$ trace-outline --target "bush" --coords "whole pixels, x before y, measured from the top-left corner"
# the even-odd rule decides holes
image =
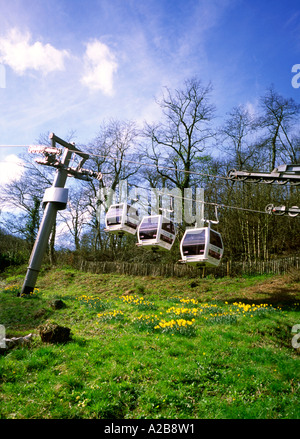
[[[5,252],[1,252],[0,255],[0,271],[3,272],[7,267],[11,266],[15,266],[24,264],[26,260],[25,255],[19,252],[15,254],[10,254]]]

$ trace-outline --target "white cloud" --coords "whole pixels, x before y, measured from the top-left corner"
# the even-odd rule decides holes
[[[18,29],[13,28],[6,37],[0,37],[0,62],[11,67],[15,72],[21,75],[27,70],[34,70],[41,71],[45,74],[57,70],[64,70],[64,64],[65,58],[69,56],[68,50],[58,50],[50,44],[43,44],[38,41],[31,43],[31,36],[29,32],[22,34]]]
[[[94,41],[87,44],[86,52],[84,58],[84,75],[81,80],[81,82],[92,90],[100,90],[105,94],[110,96],[114,93],[113,84],[113,75],[117,70],[118,66],[115,55],[111,51],[108,46],[95,39]]]
[[[9,154],[11,155],[6,156],[4,160],[0,162],[0,184],[5,184],[10,182],[14,180],[19,180],[21,177],[24,171],[23,164],[22,160],[14,154]]]
[[[257,100],[256,100],[253,102],[247,101],[245,105],[245,108],[248,112],[251,117],[254,118],[258,115],[258,108],[259,104]]]

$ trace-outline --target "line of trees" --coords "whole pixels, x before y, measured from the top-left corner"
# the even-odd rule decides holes
[[[117,191],[120,180],[126,180],[132,186],[154,188],[178,189],[184,198],[186,188],[195,194],[196,188],[203,187],[206,203],[221,203],[228,206],[264,211],[267,204],[299,205],[299,188],[290,186],[242,183],[233,182],[225,178],[214,178],[210,175],[226,176],[230,169],[271,172],[279,164],[300,162],[300,127],[298,122],[300,107],[293,99],[283,97],[271,86],[261,98],[259,108],[255,111],[250,106],[242,105],[233,108],[219,127],[216,122],[216,108],[212,102],[212,84],[205,85],[196,77],[185,81],[182,87],[176,90],[165,88],[157,104],[161,116],[159,121],[139,127],[134,121],[109,120],[103,123],[90,143],[81,148],[90,153],[89,167],[102,173],[103,177],[101,181],[82,182],[69,179],[70,194],[68,208],[60,212],[49,242],[48,260],[55,262],[55,246],[78,254],[87,259],[100,260],[152,261],[156,259],[167,262],[178,260],[179,241],[185,228],[189,225],[183,212],[182,220],[178,225],[178,242],[168,254],[160,255],[142,251],[135,246],[135,238],[110,236],[104,231],[104,217],[110,202],[110,190]],[[219,209],[219,230],[222,234],[226,249],[224,257],[232,260],[269,259],[275,256],[298,252],[300,237],[299,218],[277,217],[231,208]],[[0,196],[2,211],[0,218],[1,239],[9,233],[23,239],[25,249],[29,253],[34,242],[42,214],[41,202],[45,189],[52,185],[54,169],[36,164],[30,155],[24,154],[22,158],[25,170],[21,178],[11,182],[2,188]],[[215,214],[208,204],[205,207],[205,216],[210,218]],[[38,140],[39,144],[49,144],[48,135],[43,134]],[[74,131],[65,136],[66,141],[76,140]],[[99,199],[99,190],[104,196]],[[0,251],[4,251],[1,244]]]

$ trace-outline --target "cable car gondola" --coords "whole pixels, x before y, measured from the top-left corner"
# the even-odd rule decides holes
[[[208,227],[196,228],[187,229],[185,232],[180,244],[180,250],[182,258],[180,262],[196,265],[205,266],[213,266],[217,267],[220,263],[224,250],[221,234],[210,228],[210,223]]]
[[[138,240],[137,246],[143,246],[154,249],[163,250],[170,250],[175,240],[176,235],[176,231],[174,223],[169,219],[162,215],[154,215],[150,216],[144,216],[138,228],[137,234]]]
[[[138,214],[137,209],[125,203],[115,204],[110,206],[106,214],[105,221],[106,228],[104,230],[115,234],[126,233],[135,235],[139,222]]]

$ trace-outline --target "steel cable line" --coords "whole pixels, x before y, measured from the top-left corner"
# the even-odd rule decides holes
[[[157,165],[149,163],[142,163],[139,161],[132,160],[120,158],[112,156],[90,153],[86,152],[89,156],[121,161],[147,167],[159,168],[171,171],[182,172],[195,175],[208,177],[213,178],[217,178],[227,180],[232,182],[232,180],[228,177],[223,176],[197,172],[178,169],[161,165]],[[221,208],[227,208],[256,213],[268,214],[267,212],[253,209],[249,209],[235,206],[231,206],[220,203],[216,203],[201,201],[201,203]],[[176,198],[180,198],[184,200],[192,201],[196,202],[196,200],[192,198],[180,197],[173,194],[170,194],[163,191],[158,191],[158,193],[172,197]],[[0,145],[0,147],[28,147],[33,145]],[[136,186],[134,187],[147,190],[151,190],[151,188],[147,188],[140,186]],[[14,163],[22,166],[24,165],[18,163]],[[6,161],[2,163],[7,163]],[[28,167],[25,168],[29,169]]]
[[[223,179],[233,181],[229,178],[224,176],[215,175],[193,171],[189,171],[166,166],[162,165],[157,165],[149,163],[142,163],[139,161],[130,160],[126,159],[122,159],[117,157],[101,155],[97,154],[90,153],[86,153],[93,157],[108,158],[113,160],[117,160],[129,163],[137,164],[137,165],[156,168],[156,169],[159,168],[171,171],[182,172],[188,174],[192,174],[196,175]]]
[[[153,189],[159,194],[167,196],[169,196],[172,198],[178,198],[184,200],[191,201],[197,203],[197,202],[208,205],[214,206],[218,208],[229,208],[256,213],[269,214],[265,211],[263,211],[245,208],[235,206],[231,206],[221,203],[217,203],[195,200],[194,198],[190,198],[184,197],[170,193],[154,188],[145,188],[147,187],[140,186],[130,185],[136,188],[147,190],[149,191]]]
[[[157,165],[149,163],[143,163],[139,161],[131,160],[112,156],[90,153],[91,152],[86,152],[86,154],[93,157],[97,157],[105,159],[109,159],[113,160],[122,161],[128,163],[136,164],[137,165],[149,167],[158,168],[171,171],[182,172],[188,174],[193,174],[195,175],[209,177],[214,178],[218,178],[226,180],[232,181],[229,177],[225,176],[215,175],[206,173],[202,173],[195,171],[189,171],[181,169],[177,169],[175,168],[162,165]],[[32,146],[34,145],[0,145],[0,147],[27,147]]]

